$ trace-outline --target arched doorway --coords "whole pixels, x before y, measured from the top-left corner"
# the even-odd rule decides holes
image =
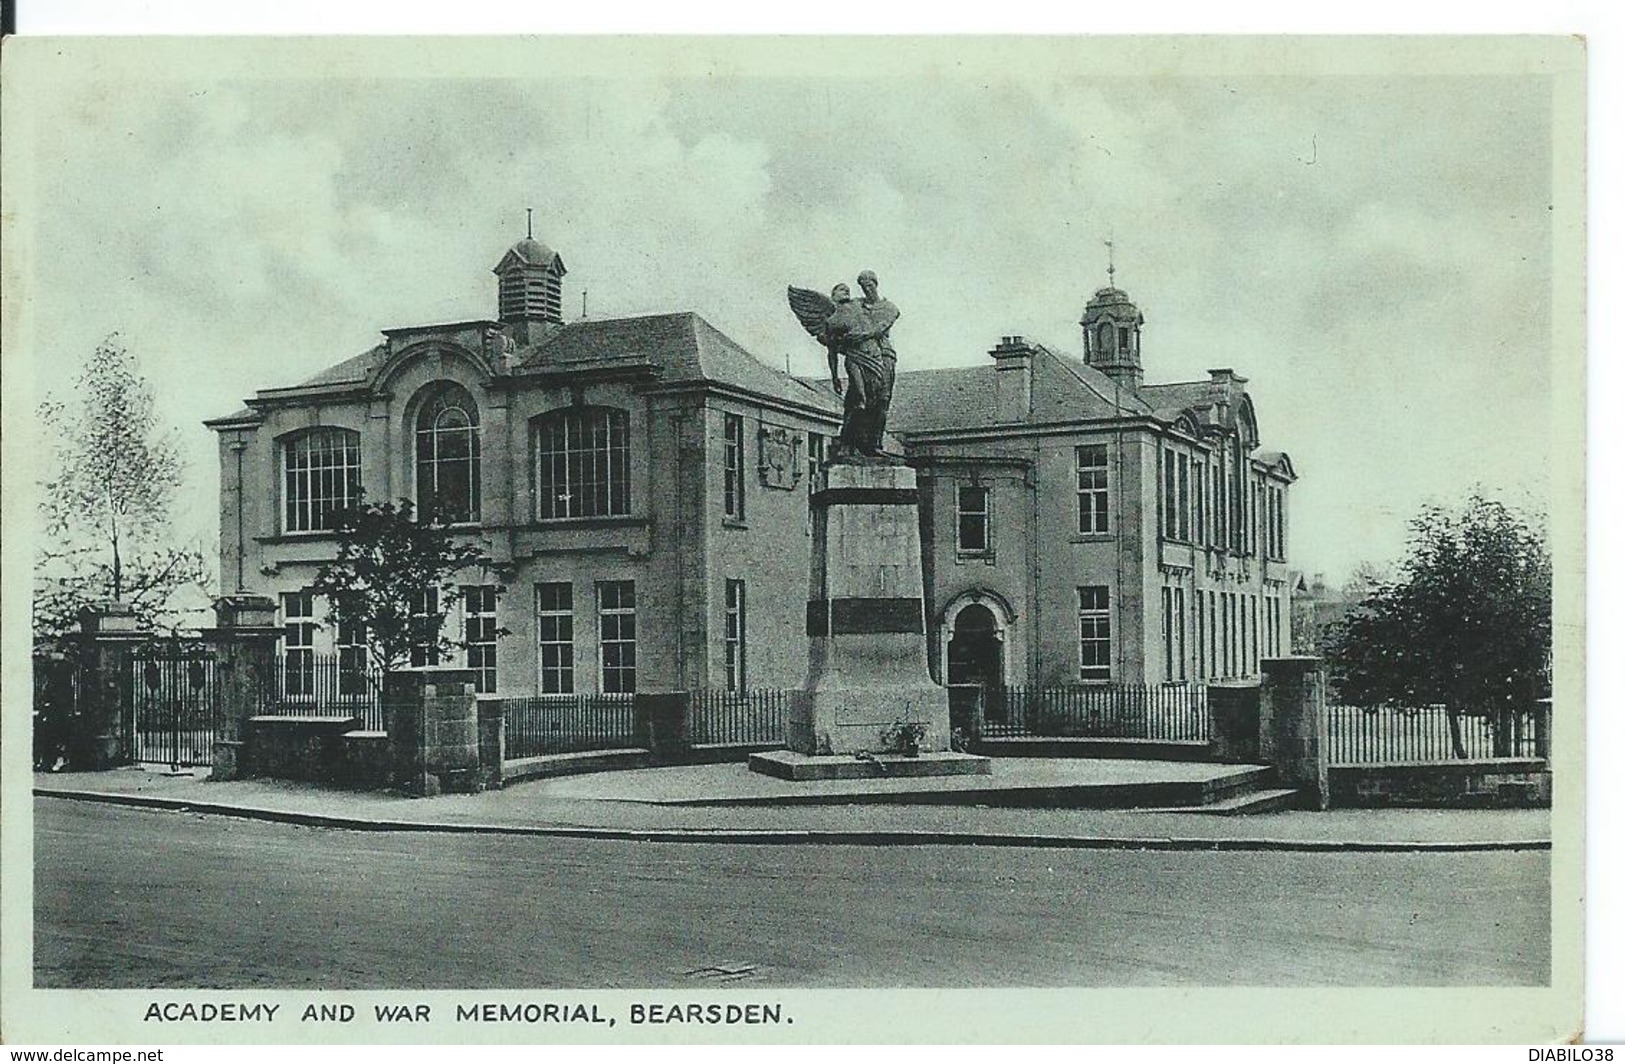
[[[1003,646],[996,617],[988,607],[979,603],[972,603],[962,608],[954,619],[952,631],[947,650],[947,680],[949,684],[978,684],[984,686],[1000,686],[1003,680]]]
[[[1003,640],[997,618],[988,606],[973,602],[962,607],[953,619],[951,636],[947,645],[947,681],[949,685],[974,685],[983,688],[983,714],[989,719],[1001,719],[1003,706],[1002,689],[1004,681]]]

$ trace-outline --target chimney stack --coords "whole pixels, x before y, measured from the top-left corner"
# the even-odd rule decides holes
[[[997,421],[1004,423],[1024,422],[1030,419],[1032,408],[1032,374],[1035,349],[1019,335],[1003,336],[1000,343],[989,352],[996,364],[995,412]]]

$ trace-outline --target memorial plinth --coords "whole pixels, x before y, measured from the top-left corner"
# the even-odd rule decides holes
[[[951,752],[948,691],[930,678],[927,655],[916,479],[912,468],[878,462],[850,463],[837,461],[826,468],[824,482],[812,496],[813,528],[812,566],[806,625],[809,642],[809,673],[787,719],[787,750],[752,756],[751,769],[789,779],[848,778],[856,775],[929,775],[990,772],[989,759]]]

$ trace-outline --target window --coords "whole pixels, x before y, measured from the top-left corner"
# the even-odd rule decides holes
[[[1131,341],[1132,333],[1130,328],[1126,326],[1119,326],[1117,330],[1118,344],[1118,351],[1126,355],[1132,351]]]
[[[410,656],[410,664],[414,667],[434,666],[439,664],[439,641],[441,624],[443,619],[439,612],[439,594],[437,588],[429,588],[414,595],[409,622],[413,641]]]
[[[572,584],[566,583],[543,583],[536,586],[536,600],[539,680],[539,689],[542,694],[574,694],[574,645]]]
[[[1204,592],[1197,590],[1193,594],[1192,606],[1195,631],[1196,671],[1197,678],[1205,680],[1209,674],[1206,644],[1206,611],[1204,605]]]
[[[364,695],[368,692],[367,651],[364,625],[358,622],[351,621],[338,624],[336,634],[336,647],[338,655],[339,681],[339,691],[342,696],[355,697]]]
[[[1177,457],[1177,538],[1187,542],[1191,540],[1190,515],[1190,456],[1181,452]]]
[[[537,520],[630,515],[630,456],[628,414],[620,409],[567,409],[543,416],[533,424],[534,452],[535,515]]]
[[[809,535],[812,531],[812,497],[818,489],[818,477],[824,463],[826,452],[826,437],[820,433],[808,431],[807,438],[807,519],[806,529]]]
[[[416,424],[416,470],[417,506],[421,515],[449,524],[478,522],[480,513],[480,449],[478,413],[472,398],[466,390],[455,384],[445,383],[427,398],[418,412]]]
[[[1164,678],[1172,680],[1175,671],[1174,654],[1172,587],[1162,586],[1161,591]]]
[[[1079,588],[1080,678],[1084,680],[1109,680],[1111,676],[1111,652],[1109,590],[1106,586],[1087,586]]]
[[[1107,448],[1103,445],[1083,445],[1076,448],[1076,467],[1078,502],[1078,531],[1083,534],[1095,534],[1108,532]]]
[[[807,464],[808,489],[809,498],[816,490],[817,477],[823,467],[826,451],[826,438],[823,434],[809,431],[807,435]]]
[[[282,593],[281,600],[283,619],[283,696],[290,698],[304,698],[315,697],[314,635],[316,628],[312,593],[307,590]]]
[[[1164,539],[1176,539],[1177,528],[1175,454],[1170,450],[1162,450],[1161,455],[1161,473],[1160,480],[1162,492],[1161,509],[1161,534]]]
[[[1174,669],[1168,678],[1173,681],[1183,682],[1188,679],[1186,659],[1186,609],[1185,588],[1176,586],[1173,591],[1174,622],[1173,627],[1174,645]]]
[[[331,530],[336,527],[335,514],[359,504],[361,496],[359,433],[346,429],[326,428],[306,432],[283,444],[283,478],[284,531],[289,533]]]
[[[1202,459],[1198,458],[1192,461],[1192,492],[1194,511],[1193,517],[1194,527],[1194,542],[1205,545],[1211,540],[1207,522],[1207,466]]]
[[[1214,676],[1224,676],[1221,656],[1220,619],[1218,604],[1218,593],[1210,590],[1207,594],[1208,604],[1208,631],[1209,647],[1208,658],[1210,674]]]
[[[729,691],[742,691],[746,686],[745,673],[745,589],[743,580],[727,580],[725,588],[724,660],[726,674],[726,686]]]
[[[975,554],[986,554],[990,549],[989,488],[978,485],[960,485],[957,489],[957,548],[960,553]]]
[[[602,582],[597,585],[601,660],[601,689],[603,693],[633,693],[636,689],[636,628],[634,583],[630,581]]]
[[[497,688],[497,646],[498,628],[496,615],[497,589],[491,586],[472,586],[463,588],[464,608],[464,638],[468,667],[476,671],[476,694],[494,694]]]
[[[726,517],[738,520],[744,519],[744,418],[735,414],[724,414],[724,482],[723,491],[724,513]]]

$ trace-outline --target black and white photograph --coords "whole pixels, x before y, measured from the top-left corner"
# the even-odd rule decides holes
[[[1584,707],[1584,45],[1569,38],[623,38],[502,40],[8,41],[4,64],[5,1039],[311,1042],[973,1040],[1557,1041],[1579,1031]]]

